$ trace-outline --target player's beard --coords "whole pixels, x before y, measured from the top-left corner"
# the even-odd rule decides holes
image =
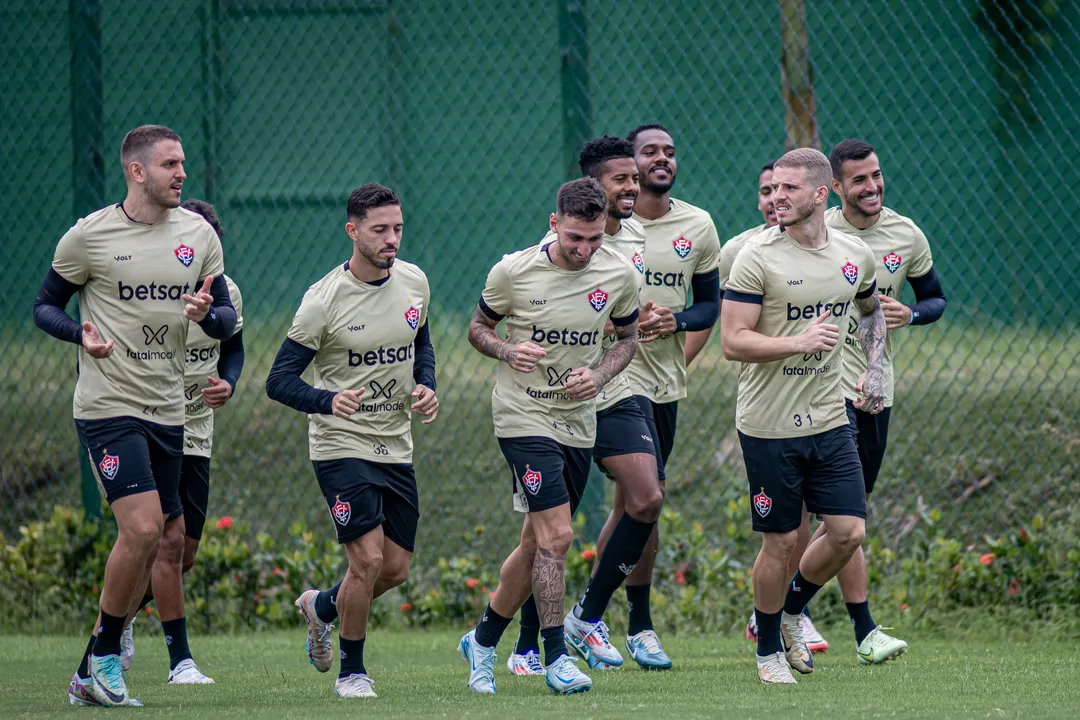
[[[796,226],[803,223],[813,215],[815,210],[815,204],[812,198],[806,203],[800,206],[792,202],[792,208],[796,213],[796,220],[786,223],[780,223],[788,227]]]
[[[652,181],[647,176],[640,179],[640,186],[642,190],[658,195],[670,192],[676,180],[676,175],[669,165],[670,179],[665,183],[660,183]]]
[[[178,207],[181,203],[182,196],[173,196],[171,192],[171,182],[163,185],[156,182],[151,174],[147,173],[146,180],[144,187],[144,192],[148,201],[153,205],[160,207],[172,209]]]
[[[859,192],[847,195],[845,198],[847,206],[860,216],[867,218],[873,217],[879,214],[883,205],[884,196],[883,189],[877,190],[878,198],[878,209],[872,212],[867,212],[861,205],[860,197],[863,193]]]
[[[373,266],[382,270],[387,270],[391,268],[396,257],[392,257],[388,259],[380,257],[377,250],[368,247],[357,243],[356,246],[362,256]]]
[[[610,216],[620,220],[631,218],[633,214],[633,208],[625,209],[618,204],[622,197],[617,197],[613,202],[609,201],[609,214]]]

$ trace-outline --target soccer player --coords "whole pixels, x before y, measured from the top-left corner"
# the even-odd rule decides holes
[[[201,216],[180,208],[185,155],[178,134],[163,126],[145,125],[128,132],[120,151],[127,189],[125,200],[81,218],[59,241],[52,264],[35,301],[34,322],[48,334],[79,346],[79,373],[72,404],[77,432],[118,525],[118,538],[108,558],[95,631],[67,690],[71,704],[116,706],[140,704],[128,695],[120,657],[120,642],[127,620],[137,607],[156,557],[178,563],[184,552],[184,519],[178,492],[182,462],[185,411],[183,399],[184,355],[189,323],[196,323],[208,337],[223,340],[232,336],[238,316],[230,302],[220,240]],[[78,292],[81,325],[65,313],[66,303]]]
[[[757,663],[759,680],[766,683],[795,684],[789,665],[802,673],[813,672],[814,662],[806,645],[800,617],[811,597],[846,564],[864,539],[865,495],[858,453],[848,428],[841,379],[841,350],[832,351],[847,340],[851,307],[859,309],[858,333],[868,366],[858,383],[856,406],[873,415],[882,410],[885,390],[882,363],[885,340],[885,319],[876,295],[875,261],[864,242],[824,225],[831,174],[828,158],[815,149],[789,151],[775,163],[773,181],[775,208],[779,225],[752,238],[735,259],[722,307],[721,336],[725,358],[741,363],[736,420],[749,482],[754,530],[762,533],[762,547],[752,572],[758,631]],[[822,516],[825,532],[807,548],[784,596],[787,567],[802,519],[804,502],[809,511]]]
[[[595,398],[628,365],[637,347],[637,271],[619,252],[602,246],[607,218],[607,199],[600,183],[590,177],[567,182],[558,190],[556,211],[548,221],[557,239],[507,255],[492,268],[470,326],[469,341],[483,354],[501,361],[491,399],[495,433],[513,476],[514,508],[526,513],[519,544],[502,565],[499,583],[478,626],[463,637],[458,648],[470,665],[469,687],[476,693],[494,693],[495,646],[512,618],[532,592],[536,602],[544,648],[547,686],[560,695],[590,690],[592,682],[567,654],[563,612],[565,559],[573,537],[571,518],[586,485],[597,423]],[[617,340],[604,351],[600,340],[610,317]],[[507,339],[503,340],[495,329],[505,318]]]
[[[214,684],[213,679],[204,675],[194,663],[189,647],[185,622],[182,574],[193,568],[206,519],[209,497],[210,463],[214,424],[214,410],[223,406],[232,395],[242,372],[244,360],[242,302],[240,291],[231,278],[224,276],[237,319],[233,336],[224,342],[209,337],[195,324],[189,324],[185,358],[184,396],[186,403],[185,429],[179,494],[183,508],[185,533],[182,557],[160,555],[152,570],[151,583],[143,597],[143,607],[154,598],[154,588],[159,588],[158,609],[170,660],[169,684]],[[200,200],[193,199],[182,202],[181,207],[202,216],[211,226],[220,240],[224,232],[213,205]],[[125,670],[130,669],[134,657],[133,622],[129,620],[121,640],[121,661]]]
[[[626,373],[635,398],[655,432],[651,436],[657,444],[660,482],[666,479],[665,469],[674,446],[679,399],[686,397],[686,332],[710,330],[718,316],[720,300],[718,274],[720,243],[713,221],[707,212],[670,196],[677,169],[673,139],[661,124],[639,125],[626,138],[633,144],[640,181],[640,193],[634,205],[634,219],[641,223],[645,233],[644,269],[641,293],[642,313],[640,328],[643,337],[637,354]],[[659,542],[656,524],[642,557],[625,583],[630,617],[626,646],[633,660],[645,669],[669,669],[673,663],[663,649],[653,627],[650,608],[651,581]],[[617,488],[612,510],[601,534],[597,553],[602,557],[606,549],[605,539],[610,537],[625,513],[625,499]],[[694,302],[688,306],[691,288]]]
[[[654,442],[655,430],[650,428],[631,391],[624,372],[615,376],[597,396],[596,438],[592,456],[600,469],[613,479],[626,511],[606,542],[607,550],[594,566],[593,576],[579,603],[566,615],[564,627],[568,644],[592,668],[621,666],[623,659],[618,650],[611,645],[602,616],[615,590],[621,585],[637,563],[657,521],[664,498],[658,477]],[[619,251],[635,266],[639,283],[643,276],[645,235],[639,223],[631,217],[639,186],[632,144],[623,138],[608,135],[587,142],[578,156],[582,174],[598,180],[609,202],[602,246]],[[540,622],[532,595],[522,608],[521,632],[514,652],[507,662],[511,673],[522,675],[545,674],[539,655]],[[607,328],[601,346],[605,349],[618,340],[612,326]],[[542,242],[546,243],[558,239],[552,232]]]
[[[403,219],[400,201],[391,188],[369,183],[352,192],[348,200],[346,231],[354,246],[351,258],[308,288],[266,381],[268,397],[309,415],[310,458],[349,564],[343,581],[323,595],[310,589],[296,601],[309,625],[308,654],[317,671],[327,672],[331,665],[330,623],[340,614],[340,668],[334,691],[343,698],[376,697],[362,657],[371,600],[405,581],[409,571],[419,516],[417,486],[413,468],[410,411],[424,416],[423,425],[435,421],[439,405],[435,390],[435,357],[427,321],[431,295],[427,277],[416,265],[396,260],[402,237]],[[300,377],[314,361],[314,388]]]

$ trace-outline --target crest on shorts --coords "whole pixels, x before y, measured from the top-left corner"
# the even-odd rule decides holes
[[[115,455],[110,455],[106,453],[99,464],[99,468],[103,476],[109,480],[113,480],[117,475],[119,468],[119,457]]]
[[[891,273],[895,273],[900,268],[903,258],[893,251],[891,251],[883,257],[883,263],[886,269]]]
[[[413,306],[411,306],[406,310],[404,315],[407,323],[411,329],[415,330],[417,329],[420,317],[420,311]]]
[[[527,464],[526,466],[526,471],[522,477],[522,482],[527,490],[534,495],[538,493],[541,486],[542,476],[539,471],[531,470]]]
[[[853,286],[857,281],[859,272],[858,267],[847,261],[841,268],[844,278]]]
[[[752,497],[753,506],[760,516],[763,518],[767,516],[771,510],[773,502],[764,492],[762,487],[760,492]]]
[[[681,235],[673,241],[673,248],[676,253],[681,259],[685,259],[692,251],[692,242],[688,239]]]
[[[634,266],[640,273],[644,273],[644,262],[643,257],[639,252],[635,251],[634,255],[632,256],[631,260]]]
[[[181,243],[175,250],[174,252],[178,260],[186,267],[190,267],[195,258],[195,253],[194,249]]]
[[[588,299],[589,303],[596,312],[601,312],[606,306],[609,297],[608,293],[598,287],[598,288],[588,295]]]
[[[348,522],[351,516],[351,508],[350,503],[341,501],[340,496],[336,496],[336,503],[331,507],[331,512],[336,522],[344,527]]]

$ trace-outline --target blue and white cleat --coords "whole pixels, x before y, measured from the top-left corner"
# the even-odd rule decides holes
[[[119,655],[109,655],[102,657],[91,655],[90,660],[90,686],[85,686],[89,693],[100,705],[113,707],[130,705],[122,666]]]
[[[134,654],[133,631],[133,620],[127,624],[121,638],[121,645],[120,662],[125,672],[132,668]]]
[[[295,600],[294,604],[305,618],[308,626],[308,634],[306,647],[310,662],[318,672],[325,673],[331,669],[333,660],[332,647],[332,634],[333,624],[324,622],[320,619],[315,611],[315,600],[319,594],[319,590],[309,589],[303,593]]]
[[[546,672],[541,661],[539,651],[534,649],[531,649],[524,654],[512,653],[508,659],[507,667],[510,672],[515,675],[537,675],[544,676]]]
[[[564,617],[564,632],[566,645],[575,653],[585,660],[590,669],[600,669],[620,667],[623,663],[623,658],[616,648],[612,646],[608,640],[605,626],[602,621],[590,623],[576,617],[574,608]]]
[[[656,634],[653,630],[645,630],[635,635],[627,637],[627,648],[632,658],[643,670],[667,670],[672,668],[672,660],[664,651]]]
[[[482,646],[475,641],[475,629],[464,635],[459,644],[459,650],[463,658],[470,663],[470,673],[468,684],[471,692],[481,694],[495,694],[496,690],[494,676],[494,667],[497,659],[495,649]]]
[[[546,685],[557,695],[569,695],[589,691],[592,687],[592,680],[577,667],[576,660],[568,655],[561,655],[546,669]]]
[[[70,705],[100,707],[101,703],[97,701],[89,691],[89,687],[92,683],[91,678],[81,678],[76,674],[73,675],[68,687],[68,694]]]

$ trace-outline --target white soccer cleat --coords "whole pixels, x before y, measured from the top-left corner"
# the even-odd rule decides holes
[[[620,653],[609,642],[605,631],[606,627],[602,622],[590,623],[576,617],[573,609],[564,617],[564,631],[565,641],[568,647],[586,661],[588,667],[592,669],[604,666],[613,667],[620,667],[623,663],[623,659]]]
[[[507,667],[510,672],[515,675],[531,676],[532,675],[545,675],[546,673],[537,650],[530,650],[524,654],[512,653],[508,659]]]
[[[783,611],[781,619],[781,637],[787,661],[794,669],[803,674],[808,674],[814,671],[813,658],[805,640],[801,618],[802,614],[794,616]]]
[[[182,661],[174,668],[169,672],[168,684],[173,685],[201,685],[216,684],[213,679],[204,675],[197,667],[192,659],[189,658]]]
[[[68,689],[69,704],[74,705],[100,707],[101,703],[97,701],[89,691],[89,687],[93,681],[89,677],[85,678],[81,678],[76,673],[72,678],[69,684]]]
[[[908,647],[906,642],[886,634],[881,626],[877,626],[871,631],[857,648],[858,660],[860,664],[864,665],[884,663],[899,657],[907,651]]]
[[[578,668],[575,660],[568,655],[561,655],[546,669],[546,684],[557,695],[568,695],[589,691],[592,687],[592,680]]]
[[[113,707],[132,705],[131,700],[128,696],[124,674],[118,655],[109,655],[101,657],[91,655],[89,664],[90,674],[90,684],[85,687],[92,699],[101,705]]]
[[[804,639],[808,648],[811,653],[823,653],[827,651],[829,646],[827,641],[816,629],[810,617],[803,613],[800,617],[800,621],[802,625]]]
[[[470,673],[468,684],[471,691],[480,694],[495,694],[496,690],[494,676],[494,668],[497,658],[494,648],[488,648],[480,645],[475,641],[475,629],[464,635],[459,644],[459,649],[463,658],[470,663]]]
[[[135,651],[133,640],[133,619],[125,628],[120,641],[121,647],[120,660],[122,668],[127,671],[131,668]]]
[[[672,661],[663,649],[657,636],[653,630],[645,630],[635,635],[627,637],[627,649],[631,656],[642,669],[649,670],[667,670],[672,668]]]
[[[319,594],[319,590],[309,589],[303,593],[295,600],[294,604],[304,616],[308,626],[308,634],[306,647],[310,662],[318,672],[326,673],[331,669],[333,660],[332,649],[332,634],[333,624],[324,622],[320,619],[315,611],[315,600]]]
[[[365,674],[354,673],[345,678],[338,678],[335,683],[335,694],[343,698],[375,698],[377,696],[373,689],[373,680]]]
[[[784,653],[779,652],[763,657],[757,655],[757,671],[759,680],[765,684],[798,684],[792,674]]]

